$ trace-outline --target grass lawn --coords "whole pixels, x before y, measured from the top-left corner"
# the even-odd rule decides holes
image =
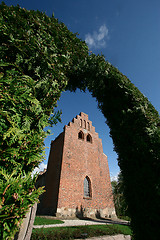
[[[127,216],[118,216],[118,218],[123,220],[130,221],[131,221],[131,218]]]
[[[36,216],[35,218],[34,225],[42,225],[57,224],[64,223],[64,222],[60,220],[52,219],[41,217]]]
[[[43,240],[68,240],[80,238],[107,235],[123,234],[128,235],[132,235],[131,227],[123,225],[117,225],[119,224],[116,225],[101,225],[83,226],[63,227],[47,228],[37,229],[33,229],[32,233],[31,240],[38,240],[36,239]]]

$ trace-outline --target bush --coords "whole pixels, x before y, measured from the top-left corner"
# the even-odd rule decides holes
[[[132,234],[131,230],[129,226],[115,225],[94,225],[92,226],[84,226],[66,227],[52,228],[38,229],[34,229],[32,233],[31,240],[35,240],[37,239],[42,240],[40,239],[60,240],[79,239],[83,239],[87,237],[93,237],[105,235],[110,235],[121,234],[130,235]]]
[[[64,90],[67,83],[66,71],[73,66],[74,62],[88,54],[88,49],[86,45],[76,37],[76,35],[70,32],[63,23],[59,23],[57,19],[48,17],[45,14],[38,11],[28,11],[19,7],[8,7],[3,2],[0,6],[0,43],[1,49],[0,72],[0,94],[1,104],[0,129],[1,133],[0,138],[0,170],[0,193],[2,197],[0,204],[0,239],[13,239],[14,235],[18,230],[22,220],[30,206],[33,205],[43,191],[41,188],[35,189],[34,185],[36,178],[32,179],[31,174],[33,170],[43,159],[43,146],[44,138],[49,134],[44,131],[45,126],[56,124],[60,119],[60,113],[53,110],[54,109],[62,91]]]
[[[160,234],[160,229],[157,224],[158,222],[160,211],[160,176],[159,172],[160,166],[160,121],[159,114],[145,96],[130,82],[128,78],[121,73],[117,69],[107,62],[105,60],[103,56],[96,56],[92,54],[79,66],[75,67],[75,71],[70,72],[69,75],[70,80],[68,87],[70,90],[74,90],[78,87],[84,91],[86,86],[92,94],[92,96],[96,98],[100,109],[106,118],[106,122],[110,128],[110,134],[113,140],[114,148],[118,155],[118,161],[124,180],[124,192],[131,218],[131,225],[135,235],[135,239],[158,239]]]

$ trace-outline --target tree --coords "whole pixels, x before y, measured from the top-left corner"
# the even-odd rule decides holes
[[[121,171],[118,176],[118,180],[117,181],[113,181],[111,182],[112,186],[113,195],[115,207],[116,213],[118,217],[124,217],[129,216],[128,210],[128,206],[126,202],[125,195],[124,196],[125,187],[122,174]]]

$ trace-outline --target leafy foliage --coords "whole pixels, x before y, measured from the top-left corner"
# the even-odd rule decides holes
[[[113,225],[109,224],[111,225],[91,225],[67,227],[57,227],[51,228],[33,229],[31,240],[33,240],[40,239],[38,240],[44,239],[57,240],[61,240],[66,239],[64,240],[79,239],[85,239],[89,237],[93,237],[107,235],[123,234],[126,235],[132,235],[132,232],[129,226],[120,225],[116,224],[117,225]]]
[[[19,7],[8,7],[3,2],[0,6],[0,49],[1,53],[0,68],[0,101],[1,105],[0,112],[0,129],[1,133],[0,140],[0,164],[1,168],[0,177],[0,193],[2,197],[0,204],[0,229],[1,239],[13,239],[15,233],[18,229],[23,218],[27,210],[37,201],[42,189],[36,190],[34,186],[35,178],[31,179],[31,172],[43,160],[43,142],[48,133],[43,130],[48,125],[52,126],[60,120],[60,112],[53,112],[62,91],[65,89],[68,79],[66,73],[78,60],[84,57],[88,54],[88,49],[86,45],[67,29],[63,23],[59,23],[57,19],[47,17],[45,14],[38,11],[28,11]]]
[[[0,194],[2,197],[0,201],[1,216],[0,217],[1,231],[2,231],[2,224],[3,226],[3,233],[1,232],[2,236],[1,240],[2,239],[6,239],[13,238],[22,221],[22,220],[25,216],[26,212],[28,209],[28,207],[31,207],[35,201],[38,201],[38,196],[44,191],[40,188],[36,190],[34,186],[35,182],[35,178],[32,179],[31,174],[29,174],[25,175],[25,173],[21,173],[17,174],[17,171],[19,171],[19,168],[15,168],[11,175],[6,172],[8,171],[2,170],[0,172],[1,176],[0,183],[1,187],[0,190]]]
[[[74,90],[78,87],[83,90],[88,89],[97,100],[100,109],[106,118],[106,122],[110,128],[110,134],[113,140],[114,148],[118,155],[118,162],[123,176],[125,188],[124,194],[127,202],[132,221],[132,227],[135,235],[135,239],[158,239],[160,233],[160,229],[158,225],[158,221],[160,212],[160,177],[159,173],[160,165],[160,121],[159,114],[145,96],[132,84],[128,78],[121,73],[117,69],[107,62],[105,60],[103,56],[97,56],[92,54],[77,66],[74,67],[74,71],[68,73],[70,79],[68,89]]]
[[[113,181],[111,182],[112,186],[114,202],[116,213],[117,216],[121,218],[122,216],[122,218],[128,216],[129,216],[128,209],[128,205],[127,205],[124,193],[125,189],[124,189],[125,187],[122,174],[121,175],[121,171],[118,176],[118,181]]]

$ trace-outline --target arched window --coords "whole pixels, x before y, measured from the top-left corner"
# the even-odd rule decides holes
[[[80,139],[84,140],[84,134],[81,130],[78,134],[78,139]]]
[[[90,125],[88,121],[88,129],[90,132]]]
[[[86,139],[88,143],[89,142],[92,143],[92,138],[90,134],[88,134]]]
[[[82,127],[82,119],[80,119],[80,127]]]
[[[86,130],[86,121],[84,119],[84,127]]]
[[[86,176],[84,180],[84,197],[92,197],[91,188],[91,182],[88,176]]]

